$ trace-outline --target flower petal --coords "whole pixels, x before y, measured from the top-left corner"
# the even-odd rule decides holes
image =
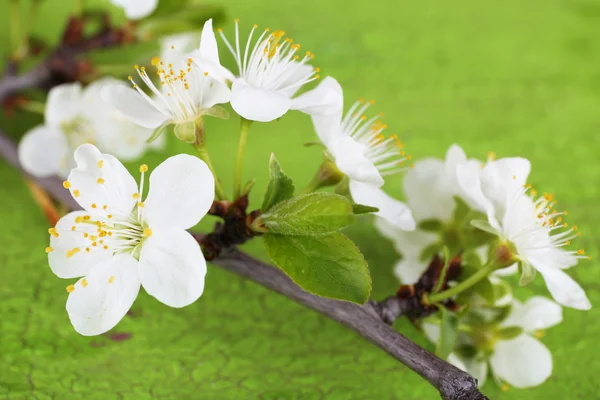
[[[555,302],[541,296],[534,296],[524,304],[514,300],[511,312],[508,317],[502,322],[502,326],[520,326],[527,332],[533,332],[540,329],[546,329],[558,324],[563,321],[562,311],[562,307]]]
[[[77,83],[72,83],[68,84],[62,84],[53,88],[49,92],[44,115],[46,124],[57,128],[61,123],[72,119],[81,112],[81,101],[82,91],[81,84]]]
[[[226,84],[209,76],[202,76],[202,82],[200,87],[202,88],[201,97],[198,102],[204,110],[210,108],[217,104],[223,104],[229,102],[231,98],[231,91]]]
[[[520,388],[525,388],[539,385],[545,381],[551,375],[552,369],[552,357],[550,351],[540,342],[527,334],[523,334],[512,340],[497,342],[495,350],[490,359],[491,368],[496,376],[513,386]]]
[[[148,293],[166,305],[178,308],[186,306],[194,302],[202,295],[204,287],[204,280],[206,273],[206,262],[200,247],[194,238],[187,232],[183,230],[173,230],[169,231],[160,231],[152,234],[142,246],[139,268],[142,285]]]
[[[352,197],[356,203],[378,208],[379,212],[374,213],[396,225],[401,229],[411,231],[415,229],[416,223],[409,208],[403,203],[386,194],[382,189],[375,187],[371,185],[351,180],[349,185]]]
[[[159,165],[152,173],[149,180],[149,193],[145,201],[145,207],[144,218],[152,229],[187,229],[197,224],[206,214],[210,208],[214,199],[214,178],[206,163],[194,156],[180,154],[169,158]]]
[[[18,147],[18,155],[20,164],[26,172],[36,177],[45,177],[57,174],[63,177],[65,176],[66,168],[69,163],[68,160],[71,156],[68,152],[68,143],[66,138],[62,132],[56,129],[45,126],[37,126],[26,133],[21,140]]]
[[[78,281],[75,285],[75,290],[69,294],[66,307],[71,322],[77,332],[85,336],[99,335],[113,328],[125,315],[130,308],[138,295],[140,284],[137,266],[138,262],[129,254],[119,254],[95,266],[86,277]]]
[[[351,181],[355,181],[369,184],[378,187],[384,185],[384,180],[380,173],[371,160],[364,156],[365,149],[365,145],[358,142],[349,136],[343,136],[338,138],[330,138],[330,148],[336,164],[340,171],[349,177]]]
[[[591,305],[584,291],[578,283],[573,280],[570,276],[560,269],[547,266],[542,260],[534,259],[528,259],[535,269],[541,273],[551,294],[556,301],[564,306],[582,310],[589,310]]]
[[[159,0],[112,0],[113,4],[114,4],[123,8],[128,19],[133,20],[138,20],[146,17],[153,13],[157,6]]]
[[[130,213],[136,202],[134,195],[138,190],[135,180],[119,160],[108,154],[103,154],[94,146],[90,144],[84,144],[77,148],[74,155],[77,167],[70,172],[68,180],[71,184],[69,190],[80,206],[90,213],[96,214],[100,212],[108,214],[115,213],[126,215]],[[107,206],[105,211],[103,205]]]
[[[216,38],[214,34],[213,27],[213,22],[212,18],[205,22],[202,30],[201,35],[199,47],[199,54],[202,59],[209,61],[216,64],[220,64],[218,49]]]
[[[432,219],[437,219],[443,221],[448,221],[452,216],[453,211],[455,208],[455,202],[452,197],[453,193],[453,189],[449,186],[449,180],[446,175],[446,169],[444,164],[441,160],[433,158],[429,158],[418,161],[406,174],[403,181],[403,188],[409,205],[417,220]]]
[[[451,353],[448,357],[447,361],[458,368],[468,373],[475,378],[478,382],[478,387],[482,387],[485,383],[487,379],[488,367],[487,362],[477,357],[470,358],[458,357],[455,353]]]
[[[291,109],[298,110],[313,116],[329,116],[333,115],[337,116],[338,123],[342,120],[343,104],[343,91],[338,81],[331,77],[326,77],[317,87],[300,95],[292,100]]]
[[[84,224],[75,222],[77,217],[82,217],[88,214],[84,211],[76,211],[63,216],[57,223],[55,227],[56,232],[50,235],[50,244],[52,251],[48,254],[49,264],[51,269],[58,277],[66,279],[81,277],[86,275],[96,264],[106,261],[112,257],[112,253],[98,247],[91,246],[90,240],[83,235],[97,235],[97,226],[92,224]],[[77,249],[76,253],[72,253],[73,249]]]
[[[242,117],[252,121],[267,122],[274,120],[281,117],[290,109],[291,101],[289,97],[279,92],[267,90],[250,86],[244,79],[240,78],[234,81],[232,86],[231,101],[232,108]]]
[[[457,176],[459,184],[465,194],[473,203],[477,205],[477,208],[486,212],[489,224],[497,231],[501,231],[501,228],[497,218],[493,204],[483,193],[481,187],[482,184],[480,174],[472,168],[468,168],[467,166],[459,165],[457,168]]]
[[[151,103],[143,97],[135,90],[129,87],[122,85],[108,85],[101,90],[101,96],[103,100],[111,105],[118,111],[137,124],[145,128],[153,129],[159,127],[170,118],[164,113],[153,103]]]

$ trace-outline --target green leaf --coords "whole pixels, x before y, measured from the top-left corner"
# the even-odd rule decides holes
[[[277,204],[260,217],[261,222],[268,232],[286,235],[318,235],[336,231],[351,224],[355,221],[351,202],[345,197],[331,193],[313,193],[293,198]]]
[[[443,229],[443,225],[442,224],[439,220],[435,219],[426,219],[428,220],[423,220],[419,222],[418,227],[418,229],[429,232],[439,232]]]
[[[508,340],[513,339],[522,334],[524,330],[520,327],[516,326],[509,326],[511,327],[506,327],[501,329],[497,332],[500,338],[504,340]]]
[[[440,334],[436,348],[435,354],[442,359],[446,359],[448,356],[454,349],[456,342],[458,330],[458,320],[455,315],[444,308],[440,308],[441,314]]]
[[[374,213],[379,211],[379,209],[378,208],[360,204],[352,204],[353,213],[356,215],[370,213]]]
[[[265,212],[278,203],[292,197],[295,189],[292,179],[285,174],[273,153],[271,153],[269,164],[269,180],[267,188],[261,209]]]
[[[530,264],[523,262],[519,262],[518,267],[519,265],[519,269],[520,277],[519,284],[520,286],[524,286],[530,283],[534,279],[536,275],[536,271]]]
[[[288,236],[273,234],[268,234],[264,236],[266,251],[271,260],[280,268],[297,284],[305,290],[316,295],[362,304],[368,300],[371,290],[371,280],[365,259],[352,241],[338,231],[320,236]]]

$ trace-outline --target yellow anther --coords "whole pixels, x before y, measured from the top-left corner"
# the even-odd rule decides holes
[[[79,197],[80,195],[80,191],[78,190],[74,190],[72,194],[73,194],[74,197]]]
[[[144,228],[143,234],[144,236],[149,237],[152,235],[152,230],[150,228],[146,228],[145,230]]]
[[[48,228],[48,233],[55,237],[59,237],[59,235],[56,229],[57,228],[50,228],[49,230]]]
[[[131,196],[135,199],[136,199],[140,198],[140,194],[139,193],[135,193]]]
[[[104,184],[105,182],[106,181],[102,178],[98,178],[96,182],[98,183],[96,184]]]
[[[90,252],[90,248],[88,246],[86,249],[86,252],[90,253],[88,252]]]
[[[139,171],[142,172],[147,172],[148,170],[148,166],[146,164],[142,164],[139,168]]]
[[[566,240],[565,245],[570,245],[571,243],[571,241],[567,241]]]
[[[89,221],[91,217],[89,215],[85,215],[84,217],[83,215],[83,220],[85,221]]]
[[[217,30],[218,32],[222,32],[224,30],[222,28],[218,28]]]
[[[584,249],[579,249],[577,252],[578,255],[584,255],[585,253]]]
[[[513,175],[512,178],[514,180],[516,180],[516,175]]]
[[[364,98],[360,97],[362,98],[359,98],[358,102],[361,103],[365,102],[364,101]]]
[[[208,72],[206,70],[204,73],[204,76],[208,76]]]
[[[86,232],[84,232],[83,235],[84,238],[88,238],[89,234]]]
[[[578,228],[575,224],[572,228],[574,231],[578,230]]]
[[[69,189],[71,187],[71,183],[67,180],[66,179],[63,183],[63,187],[66,189]]]
[[[70,258],[75,254],[71,251],[67,251],[66,253],[66,257],[69,258]]]
[[[501,391],[506,392],[508,391],[510,387],[509,386],[508,384],[503,384],[501,387]]]
[[[130,74],[128,77],[128,80],[133,81],[133,78]]]
[[[137,203],[137,206],[140,207],[144,207],[144,202],[141,201]]]
[[[114,276],[110,276],[108,280],[108,284],[109,282],[110,284],[114,282],[115,278]]]
[[[364,115],[359,118],[364,121],[368,118]]]
[[[77,216],[75,219],[75,223],[81,223],[83,221],[83,217],[81,216]]]
[[[254,29],[258,28],[258,26],[259,25],[255,24],[253,26]]]
[[[93,242],[92,245],[92,246],[96,247],[97,246],[97,242]]]
[[[76,230],[76,227],[74,226],[72,226],[71,230],[74,231]]]
[[[154,67],[155,66],[159,65],[160,61],[160,57],[156,56],[151,59],[151,63]]]
[[[233,21],[235,21],[235,23],[239,23],[240,19],[239,21],[239,18],[237,18]]]
[[[66,290],[68,293],[72,293],[75,289],[75,286],[71,284],[72,285],[68,285],[66,288]]]
[[[103,160],[100,160],[97,162],[98,168],[102,168],[103,166]]]
[[[103,210],[107,210],[107,207],[109,206],[105,205],[103,206]]]
[[[88,286],[88,282],[84,277],[81,281],[81,286],[85,288],[86,287]]]
[[[563,227],[567,228],[569,225],[569,224],[565,222],[563,225]]]
[[[45,248],[45,251],[47,254],[53,251],[54,249],[50,246],[49,246]]]
[[[315,67],[315,72],[318,72],[316,73],[320,72],[320,68],[318,66],[316,69]]]
[[[139,65],[135,64],[134,67],[136,70],[139,69]]]
[[[496,158],[496,153],[494,152],[488,152],[488,160],[495,160]]]
[[[375,100],[374,99],[370,99],[369,102],[371,105],[375,104]]]
[[[109,219],[111,219],[113,217],[112,214],[108,214],[107,217]]]
[[[105,245],[103,246],[104,250],[108,250],[109,246],[108,248],[108,245]]]
[[[413,156],[410,155],[406,156],[407,161],[408,160],[411,160],[413,158],[411,157]]]
[[[93,208],[97,208],[97,205],[94,203],[92,203],[91,206]]]

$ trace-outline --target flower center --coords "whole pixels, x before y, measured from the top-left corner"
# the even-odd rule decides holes
[[[171,116],[175,122],[184,122],[196,120],[204,113],[201,107],[202,101],[202,78],[208,76],[208,72],[200,72],[197,66],[189,56],[186,61],[183,57],[174,64],[164,62],[158,57],[154,57],[151,62],[155,68],[160,80],[161,90],[156,87],[150,78],[145,67],[134,66],[139,76],[155,97],[154,100],[140,88],[131,76],[128,77],[135,89],[151,104],[161,112]]]
[[[363,113],[368,109],[370,105],[374,104],[374,99],[367,102],[360,98],[347,112],[341,124],[341,128],[342,132],[364,146],[364,156],[371,161],[378,170],[382,176],[391,175],[406,170],[405,162],[410,160],[411,156],[406,154],[404,150],[404,144],[399,140],[398,135],[394,134],[386,138],[382,132],[387,128],[387,124],[384,124],[378,119],[384,115],[380,113],[373,117],[369,118]]]
[[[243,57],[240,45],[238,19],[235,19],[235,49],[230,43],[220,29],[218,30],[224,42],[236,60],[240,75],[246,82],[252,86],[275,91],[289,91],[291,95],[303,85],[319,78],[320,68],[313,68],[306,63],[315,58],[312,52],[306,52],[304,56],[300,56],[300,44],[294,44],[292,39],[285,37],[285,32],[281,30],[270,33],[269,27],[265,29],[255,42],[254,47],[250,50],[253,36],[259,25],[254,25],[248,38]]]
[[[152,235],[152,231],[144,221],[144,201],[137,201],[135,206],[130,212],[123,212],[108,205],[103,205],[99,203],[91,203],[91,214],[76,216],[69,230],[60,231],[52,227],[48,232],[55,237],[59,237],[61,234],[72,235],[71,239],[76,245],[66,251],[66,257],[70,258],[81,252],[109,251],[113,254],[126,253],[131,254],[134,258],[139,259],[141,248],[145,240]],[[138,192],[132,194],[133,198],[137,200],[141,198],[144,187],[144,174],[148,169],[147,165],[140,166],[141,177]],[[83,194],[78,190],[71,191],[76,198]],[[62,184],[67,189],[71,188],[71,184],[68,180]],[[99,177],[96,184],[103,185],[105,180]],[[52,252],[54,248],[48,247],[45,252]],[[103,161],[99,160],[98,165],[101,169]]]
[[[93,144],[96,134],[95,130],[92,128],[92,124],[90,120],[83,116],[79,115],[70,120],[61,121],[60,128],[65,135],[69,144],[73,148],[77,148],[79,145],[87,143]]]

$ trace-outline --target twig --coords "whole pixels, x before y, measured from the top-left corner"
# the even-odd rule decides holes
[[[231,242],[224,236],[229,232],[228,227],[221,226],[209,235],[196,235],[197,239],[204,247],[208,244],[215,246],[212,263],[219,267],[251,280],[264,286],[349,327],[419,374],[438,390],[442,398],[448,400],[483,400],[487,399],[477,388],[477,383],[474,378],[422,348],[396,331],[389,325],[402,315],[414,313],[413,296],[402,297],[402,292],[379,303],[372,301],[362,306],[351,303],[318,297],[305,292],[278,269],[241,252],[234,247],[226,247],[244,239],[236,236]],[[114,32],[105,30],[96,37],[82,43],[60,49],[50,55],[48,59],[35,69],[21,76],[14,76],[12,69],[4,79],[0,80],[0,103],[22,90],[33,88],[49,88],[66,80],[78,78],[69,72],[77,57],[90,49],[103,47],[108,43],[115,41]],[[53,197],[72,209],[79,209],[78,205],[62,185],[60,180],[54,177],[38,179],[31,177]],[[4,132],[0,130],[0,155],[26,176],[19,164],[16,145]],[[214,209],[215,215],[225,211]],[[235,218],[237,222],[245,218]],[[61,55],[67,58],[61,59]]]

